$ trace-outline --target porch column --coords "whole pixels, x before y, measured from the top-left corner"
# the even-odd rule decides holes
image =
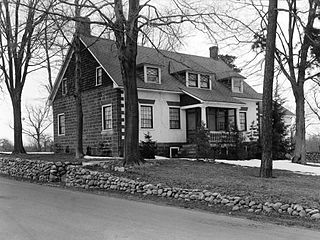
[[[236,115],[235,114],[236,118],[236,124],[238,131],[240,127],[240,111],[239,110],[241,109],[237,108],[235,109]]]
[[[201,108],[201,120],[205,125],[206,128],[207,126],[207,121],[206,112],[206,108],[207,107],[203,106]]]

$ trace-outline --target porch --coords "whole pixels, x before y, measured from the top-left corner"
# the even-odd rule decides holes
[[[242,130],[242,126],[241,126],[239,112],[241,106],[228,105],[221,103],[222,106],[209,106],[202,104],[196,104],[199,106],[185,106],[181,108],[186,110],[186,118],[187,140],[188,143],[191,143],[197,130],[201,125],[202,122],[209,131],[211,145],[215,145],[219,144],[226,145],[233,145],[236,141],[236,130]],[[243,122],[242,118],[241,122]]]

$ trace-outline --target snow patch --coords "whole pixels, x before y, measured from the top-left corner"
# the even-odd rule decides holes
[[[293,163],[289,160],[275,160],[277,161],[273,161],[273,169],[286,170],[305,175],[311,175],[320,176],[320,164],[308,163],[314,165],[319,165],[319,167],[317,166],[304,165]],[[228,164],[232,164],[247,167],[260,167],[261,163],[261,160],[257,159],[252,159],[254,160],[244,160],[246,161],[238,160],[215,160],[216,162]]]

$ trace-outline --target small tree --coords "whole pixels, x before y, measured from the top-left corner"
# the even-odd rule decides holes
[[[286,126],[283,118],[285,114],[285,110],[282,105],[283,105],[283,100],[279,99],[281,98],[276,98],[273,103],[272,114],[272,130],[273,134],[272,141],[272,155],[273,159],[281,159],[285,158],[285,154],[289,152],[289,140],[287,137],[287,126]]]
[[[145,135],[145,141],[141,141],[140,149],[140,153],[142,158],[153,159],[155,158],[156,150],[156,142],[152,140],[152,137],[148,131]]]
[[[212,150],[210,145],[209,130],[205,127],[205,123],[203,122],[202,121],[200,127],[197,128],[195,133],[191,141],[192,143],[196,145],[196,159],[199,160],[200,158],[209,159],[214,159],[213,150]]]

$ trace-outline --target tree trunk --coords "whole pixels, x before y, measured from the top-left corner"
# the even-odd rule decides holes
[[[22,130],[21,111],[21,94],[17,93],[11,97],[13,109],[14,123],[14,149],[12,153],[15,154],[25,154],[26,152],[23,146],[22,135]]]
[[[267,178],[272,177],[272,92],[273,88],[274,68],[274,61],[275,45],[277,22],[277,0],[269,0],[268,19],[266,46],[265,67],[264,73],[263,94],[263,99],[262,106],[263,104],[262,121],[262,142],[261,140],[262,148],[262,155],[260,171],[260,177],[265,177]]]
[[[82,106],[81,91],[80,81],[81,83],[81,61],[80,50],[81,52],[80,45],[80,41],[79,36],[80,35],[76,34],[75,41],[75,94],[77,123],[76,134],[76,140],[75,159],[79,159],[83,158],[83,114]]]
[[[305,164],[306,162],[306,156],[305,135],[305,112],[303,87],[301,88],[300,88],[294,92],[296,107],[296,127],[295,142],[295,146],[294,155],[292,161],[292,162],[296,163]]]
[[[124,165],[129,164],[140,164],[139,143],[139,127],[138,104],[138,96],[136,82],[136,68],[135,59],[126,59],[128,61],[122,62],[124,77],[124,86],[125,92],[124,90],[125,104],[125,126],[126,126],[125,130],[124,151]]]

